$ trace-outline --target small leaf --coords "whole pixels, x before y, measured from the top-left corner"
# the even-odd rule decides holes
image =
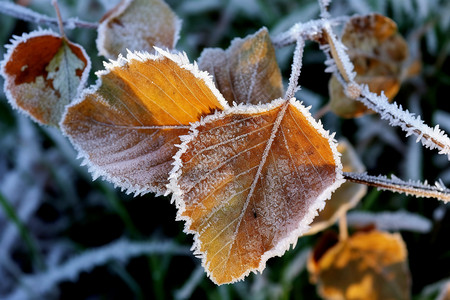
[[[178,209],[177,220],[186,220],[185,231],[195,235],[194,254],[202,258],[202,263],[212,280],[218,284],[229,283],[242,279],[252,271],[263,270],[268,259],[274,256],[280,256],[305,232],[318,210],[323,208],[324,202],[342,182],[341,166],[334,141],[310,115],[308,111],[295,99],[288,101],[278,99],[269,104],[254,106],[241,105],[208,117],[194,124],[190,135],[182,138],[183,143],[175,158],[176,164],[171,173],[170,190],[174,193],[173,198]]]
[[[249,104],[267,103],[274,99],[282,97],[283,93],[283,87],[281,75],[275,56],[275,51],[268,32],[266,28],[262,28],[258,32],[243,39],[238,38],[232,41],[231,46],[225,51],[218,48],[209,48],[204,50],[199,59],[199,68],[213,75],[216,85],[231,106],[234,102],[238,104],[242,103]]]
[[[317,283],[319,293],[324,299],[369,300],[410,299],[410,287],[411,281],[408,267],[406,246],[399,234],[391,234],[375,231],[359,232],[327,249],[322,246],[328,243],[321,241],[308,262],[308,268],[313,282]]]
[[[5,78],[5,91],[12,106],[24,112],[39,123],[58,126],[66,106],[78,95],[86,80],[90,69],[90,60],[81,46],[72,43],[50,31],[40,30],[14,38],[2,63],[2,74]]]
[[[165,192],[168,181],[168,173],[172,167],[172,158],[178,149],[174,145],[179,143],[179,135],[188,133],[190,122],[198,121],[203,116],[228,106],[205,72],[199,71],[197,67],[189,63],[185,54],[173,54],[160,50],[156,56],[145,53],[129,53],[127,58],[119,57],[119,60],[106,65],[106,70],[96,73],[100,78],[96,86],[86,91],[78,102],[70,106],[62,122],[62,129],[85,159],[95,177],[102,176],[129,192],[141,193],[150,192],[161,194]]]
[[[398,92],[408,56],[408,46],[406,42],[397,31],[397,27],[394,21],[377,13],[364,16],[356,16],[351,18],[346,24],[342,38],[342,42],[348,49],[348,54],[355,68],[357,75],[355,79],[358,83],[368,84],[371,91],[378,94],[384,91],[385,95],[391,100]],[[342,87],[333,74],[329,83],[330,103],[331,110],[336,114],[342,117],[351,118],[360,116],[369,110],[361,103],[348,98],[344,93]]]
[[[98,29],[98,37],[96,41],[99,54],[109,58],[115,58],[120,54],[125,54],[127,50],[134,51],[143,51],[154,52],[154,47],[173,49],[179,37],[179,33],[181,26],[181,22],[168,5],[162,0],[122,0],[118,5],[108,12],[105,15],[100,22]]]
[[[361,199],[367,192],[367,186],[365,185],[349,182],[344,182],[333,194],[330,200],[327,200],[325,207],[314,220],[311,225],[311,228],[307,234],[314,234],[325,229],[326,228],[333,225],[338,219],[338,218],[357,205]],[[341,160],[343,167],[343,172],[356,172],[361,173],[365,171],[365,168],[350,143],[346,140],[341,140],[338,145],[337,149],[342,155]]]

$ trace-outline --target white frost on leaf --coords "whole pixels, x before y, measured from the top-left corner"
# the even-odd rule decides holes
[[[48,72],[47,79],[53,79],[53,87],[59,92],[61,96],[69,102],[77,96],[81,80],[76,74],[77,70],[81,70],[85,67],[83,63],[72,51],[64,39],[61,47],[47,66],[46,71]]]
[[[426,233],[430,231],[432,227],[432,222],[428,219],[420,215],[412,213],[406,211],[386,212],[374,213],[358,211],[348,213],[347,218],[348,225],[362,227],[372,224],[374,224],[378,230],[396,231],[400,231],[402,230],[422,233]]]
[[[215,182],[203,185],[200,183],[210,177],[216,179],[223,172],[217,169],[211,174],[209,163],[219,161],[231,165],[233,157],[246,152],[239,149],[245,149],[248,132],[241,134],[237,136],[233,134],[221,141],[215,138],[211,139],[209,135],[211,131],[205,129],[217,122],[221,124],[222,120],[232,115],[240,116],[244,120],[249,120],[249,126],[256,126],[250,117],[243,117],[247,114],[257,115],[279,108],[276,119],[271,125],[270,138],[264,134],[264,150],[261,154],[261,163],[249,170],[241,171],[240,175],[252,171],[252,182],[236,189],[233,186],[233,180],[227,183],[223,188],[225,192],[218,197],[226,199],[232,198],[242,192],[241,187],[246,191],[241,202],[242,209],[238,213],[229,211],[237,215],[236,219],[241,221],[256,185],[262,173],[261,167],[267,158],[273,141],[282,121],[287,104],[284,99],[278,99],[268,104],[256,105],[239,105],[206,117],[200,121],[193,124],[189,135],[180,137],[182,143],[175,157],[174,167],[170,173],[168,191],[173,193],[172,200],[178,209],[177,220],[185,221],[185,233],[194,234],[194,240],[193,250],[195,255],[202,259],[202,264],[213,281],[217,280],[210,267],[207,248],[204,252],[200,250],[203,246],[200,232],[190,229],[194,219],[183,214],[187,209],[191,209],[198,203],[197,194],[210,193],[209,188],[213,187]],[[258,268],[243,269],[242,274],[232,278],[230,282],[241,280],[251,272],[262,272],[268,259],[275,256],[281,256],[293,245],[297,242],[298,237],[305,233],[316,214],[325,205],[324,200],[328,199],[333,191],[342,184],[342,166],[340,162],[340,155],[337,151],[334,136],[325,131],[320,122],[316,122],[311,116],[308,110],[295,99],[290,99],[289,104],[299,110],[313,128],[318,131],[313,134],[318,134],[327,139],[332,152],[335,164],[335,170],[333,182],[323,190],[315,192],[308,197],[309,206],[302,219],[296,220],[290,226],[288,232],[280,235],[274,247],[267,250],[260,256]],[[266,207],[260,212],[264,219],[276,218],[275,212],[280,210],[280,202],[284,197],[278,192],[284,188],[276,182],[281,179],[274,175],[283,176],[289,169],[288,162],[283,162],[282,158],[267,165],[276,164],[273,168],[266,171],[270,173],[264,177],[265,183],[271,194],[273,206],[272,211]],[[208,164],[196,167],[187,174],[183,174],[183,162],[182,157],[186,152],[190,155],[192,150]],[[232,142],[241,138],[241,144],[237,149],[229,150],[229,147],[218,147]],[[241,128],[249,127],[234,121],[229,130],[239,132]],[[268,221],[266,227],[259,229],[263,235],[275,230]],[[292,197],[301,197],[302,192],[294,188],[288,190]],[[237,236],[240,222],[235,227],[233,236]],[[216,207],[210,211],[212,217],[217,211]],[[230,195],[226,194],[227,189],[234,192]],[[306,177],[296,174],[306,181]],[[223,260],[230,259],[227,255]],[[271,159],[275,159],[272,152]],[[207,141],[213,142],[211,146]],[[203,149],[209,150],[203,153]],[[254,247],[249,243],[248,247]]]

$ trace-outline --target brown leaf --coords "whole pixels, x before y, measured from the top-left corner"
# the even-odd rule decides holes
[[[187,134],[190,122],[198,121],[202,116],[227,107],[225,100],[215,88],[210,78],[189,62],[185,54],[171,54],[160,50],[157,55],[136,53],[107,65],[107,70],[98,73],[100,79],[96,86],[87,91],[79,102],[70,106],[62,123],[62,128],[85,159],[95,177],[102,176],[129,192],[141,193],[150,192],[161,194],[165,192],[168,181],[168,173],[172,167],[172,157],[178,150],[174,145],[179,143],[179,134]]]
[[[319,293],[324,299],[343,300],[391,300],[410,299],[410,286],[411,282],[408,268],[406,247],[400,235],[374,231],[368,232],[359,232],[347,239],[332,246],[326,251],[321,247],[321,255],[312,255],[308,263],[308,268],[313,282],[317,283]]]
[[[344,182],[333,194],[330,200],[327,200],[325,207],[314,220],[311,225],[311,228],[307,234],[314,234],[325,229],[326,228],[333,225],[339,218],[349,210],[356,206],[367,191],[367,186],[365,185],[349,182]],[[342,154],[341,159],[343,167],[343,172],[356,172],[361,173],[365,171],[365,167],[360,160],[352,146],[347,140],[340,140],[337,149]]]
[[[98,29],[97,47],[100,55],[110,58],[116,58],[119,53],[125,54],[127,50],[134,51],[143,51],[154,52],[154,46],[164,48],[173,49],[178,39],[181,26],[181,22],[168,5],[162,0],[122,0],[119,4],[110,11],[106,13],[100,22]]]
[[[209,48],[204,50],[199,59],[199,67],[213,75],[216,85],[231,106],[234,102],[238,104],[242,103],[247,104],[269,103],[272,100],[282,97],[283,93],[283,87],[281,75],[275,56],[275,51],[268,32],[266,28],[262,28],[258,32],[243,39],[238,38],[232,41],[231,45],[226,51],[216,48]]]
[[[254,106],[238,106],[205,118],[202,122],[196,123],[190,135],[182,138],[183,143],[175,158],[176,164],[171,173],[170,190],[174,192],[173,198],[179,210],[177,219],[186,221],[185,232],[195,234],[194,253],[202,258],[202,262],[212,280],[218,284],[234,282],[240,280],[252,271],[263,270],[268,259],[274,256],[280,256],[306,231],[317,210],[323,207],[324,201],[342,182],[341,168],[334,141],[310,115],[308,111],[295,99],[288,101],[278,99],[269,104]]]
[[[58,126],[60,120],[67,105],[76,97],[86,81],[90,68],[90,61],[83,48],[48,30],[38,30],[14,39],[9,47],[2,64],[2,74],[5,79],[5,91],[11,105],[30,116],[34,120],[42,124]]]
[[[402,76],[408,56],[408,46],[406,42],[397,31],[397,27],[394,21],[388,18],[378,14],[371,14],[369,15],[352,17],[346,25],[342,37],[342,42],[348,49],[348,54],[355,68],[357,75],[355,79],[358,83],[368,84],[371,91],[379,94],[382,90],[390,100],[396,95],[400,87]],[[329,84],[330,102],[331,110],[339,116],[347,118],[351,118],[360,116],[369,110],[362,103],[352,100],[345,96],[342,87],[333,74]]]

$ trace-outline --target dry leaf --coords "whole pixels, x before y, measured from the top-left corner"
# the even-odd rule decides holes
[[[225,51],[218,48],[209,48],[204,50],[199,59],[199,68],[213,75],[217,87],[229,104],[238,103],[251,104],[266,103],[283,96],[283,87],[281,75],[275,56],[275,51],[268,32],[266,28],[262,28],[258,32],[243,39],[238,38],[232,41],[231,46]]]
[[[150,192],[161,194],[165,192],[168,181],[168,173],[172,167],[172,158],[178,149],[173,145],[179,143],[178,135],[188,133],[189,123],[200,120],[201,116],[209,114],[215,110],[227,107],[226,102],[214,86],[212,81],[206,73],[198,70],[196,66],[190,64],[185,54],[173,54],[160,50],[156,56],[145,53],[129,53],[127,59],[120,57],[118,61],[106,65],[107,70],[97,73],[100,78],[96,86],[85,92],[80,101],[70,106],[62,123],[62,129],[69,137],[89,166],[95,177],[102,176],[129,192],[141,193]]]
[[[86,81],[90,68],[90,60],[81,46],[72,43],[52,32],[47,30],[38,30],[20,37],[16,37],[8,47],[8,51],[2,63],[2,74],[5,78],[5,92],[12,106],[27,114],[38,123],[57,126],[64,112],[65,108],[78,94]]]
[[[280,256],[305,232],[318,210],[323,208],[324,201],[342,182],[341,166],[335,142],[311,116],[307,110],[296,100],[287,101],[279,99],[269,104],[254,106],[241,105],[208,117],[194,124],[191,134],[182,138],[183,143],[175,158],[176,164],[171,173],[170,190],[174,192],[173,199],[179,209],[177,219],[186,221],[185,232],[195,234],[194,254],[202,258],[202,263],[212,280],[218,284],[229,283],[240,280],[252,271],[263,270],[268,259],[274,256]]]
[[[179,33],[181,26],[181,22],[168,5],[162,0],[123,0],[104,16],[100,22],[98,29],[97,47],[99,54],[109,58],[115,58],[120,54],[125,54],[127,50],[134,51],[143,51],[154,52],[154,46],[162,48],[173,49],[179,37]]]
[[[410,286],[411,282],[408,268],[406,247],[400,235],[374,231],[368,232],[359,232],[327,249],[321,247],[316,249],[308,263],[308,269],[311,275],[311,279],[317,284],[319,293],[324,299],[343,300],[391,300],[410,299]],[[322,245],[327,243],[321,242]]]
[[[356,206],[367,191],[367,186],[365,185],[349,182],[345,182],[334,192],[330,200],[327,200],[325,207],[314,220],[308,233],[309,234],[314,234],[332,225],[344,214],[349,210]],[[341,159],[343,167],[343,172],[356,172],[361,173],[365,171],[365,168],[350,143],[346,140],[340,140],[337,149],[342,154]]]
[[[378,14],[371,14],[369,15],[352,17],[346,25],[342,37],[342,42],[348,49],[348,54],[355,68],[357,75],[355,80],[359,83],[368,84],[371,91],[379,94],[382,90],[390,100],[396,95],[400,87],[402,74],[408,55],[408,47],[406,42],[397,31],[397,27],[394,21],[388,18]],[[338,115],[342,117],[351,118],[360,116],[369,110],[362,103],[350,99],[346,97],[340,84],[334,75],[333,75],[329,82],[330,104],[331,110]]]

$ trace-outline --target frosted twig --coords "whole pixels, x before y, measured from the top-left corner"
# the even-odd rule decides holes
[[[70,259],[63,264],[50,269],[45,272],[23,277],[24,286],[33,287],[32,292],[35,296],[42,296],[53,288],[57,284],[62,281],[72,281],[78,278],[81,273],[89,271],[98,266],[104,265],[111,260],[116,260],[124,262],[136,256],[154,254],[163,254],[190,255],[189,248],[177,245],[171,242],[135,242],[121,239],[104,246],[84,252],[78,256]],[[18,289],[8,296],[7,299],[23,299],[30,298],[27,291],[22,289]]]
[[[40,14],[22,6],[9,2],[2,1],[0,4],[0,13],[11,16],[15,18],[30,22],[39,24],[44,25],[58,25],[58,21],[56,18],[52,18],[45,15]],[[98,26],[98,24],[80,20],[77,18],[70,18],[63,22],[64,27],[69,29],[80,28],[96,29]]]
[[[447,202],[450,202],[450,190],[440,181],[435,183],[435,186],[431,186],[425,182],[423,183],[416,181],[404,181],[392,175],[390,179],[385,176],[373,176],[362,173],[343,172],[343,175],[346,180],[358,183],[376,187],[381,190],[386,190],[399,193],[403,193],[407,195],[413,195],[417,197],[434,198]]]
[[[320,8],[321,13],[320,16],[325,19],[330,17],[330,15],[328,11],[328,7],[331,2],[331,0],[318,0]]]
[[[52,0],[52,5],[53,5],[57,15],[58,25],[60,31],[60,35],[65,39],[67,39],[66,35],[65,34],[64,29],[63,20],[57,0]]]
[[[285,99],[288,100],[294,97],[296,92],[300,89],[299,84],[298,86],[298,81],[301,71],[303,54],[305,43],[304,39],[300,36],[297,40],[291,71],[288,88],[285,95]]]
[[[388,120],[391,126],[398,126],[405,132],[407,137],[413,134],[417,136],[416,142],[420,142],[426,147],[432,149],[436,148],[439,150],[439,154],[446,154],[450,160],[450,140],[446,133],[437,125],[433,128],[426,125],[420,118],[420,116],[415,116],[395,103],[389,103],[386,96],[382,93],[379,97],[377,94],[370,92],[368,86],[363,86],[361,92],[361,96],[355,99],[366,105],[370,109],[380,114],[381,118]]]
[[[346,95],[350,98],[361,102],[370,109],[378,113],[382,119],[388,120],[391,126],[397,126],[406,132],[406,136],[414,134],[418,137],[416,142],[421,141],[424,146],[431,149],[435,148],[439,149],[439,154],[447,154],[450,160],[450,138],[437,126],[433,128],[426,125],[420,118],[420,116],[415,116],[395,103],[389,103],[387,98],[382,92],[380,96],[370,91],[367,85],[360,85],[354,81],[356,74],[353,70],[354,66],[346,52],[346,48],[335,36],[331,29],[331,25],[326,21],[324,24],[324,32],[327,39],[328,45],[321,47],[329,58],[325,62],[328,66],[326,71],[334,73],[343,86]]]
[[[197,287],[201,282],[205,276],[205,274],[204,269],[200,266],[198,266],[191,274],[189,278],[180,289],[176,290],[174,294],[175,298],[180,300],[185,299],[190,299],[192,296],[192,294]]]

